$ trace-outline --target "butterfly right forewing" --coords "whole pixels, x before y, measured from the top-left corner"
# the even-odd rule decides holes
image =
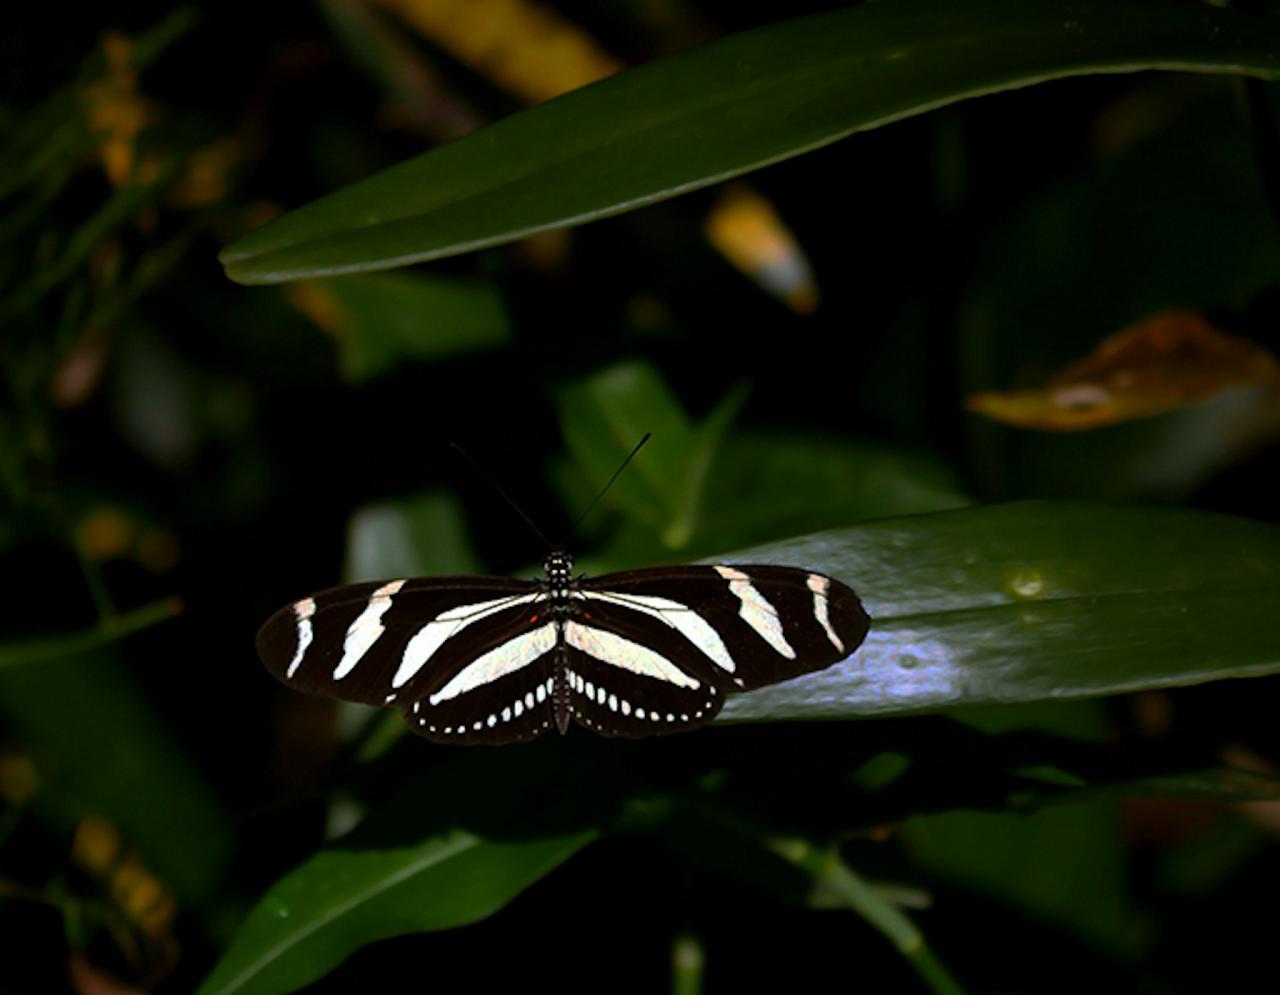
[[[753,564],[645,568],[592,578],[581,583],[588,607],[607,606],[613,623],[632,627],[641,641],[684,657],[690,645],[700,651],[686,667],[707,681],[727,691],[749,690],[825,668],[854,652],[866,636],[871,621],[853,590],[830,576],[792,567]]]

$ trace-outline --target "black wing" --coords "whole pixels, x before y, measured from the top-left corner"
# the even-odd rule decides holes
[[[708,722],[721,708],[724,692],[748,690],[825,668],[853,653],[865,638],[871,622],[852,589],[829,577],[801,569],[761,565],[654,567],[583,580],[577,630],[569,629],[569,669],[580,678],[571,682],[573,716],[588,728],[611,735],[640,736],[688,730]]]
[[[532,738],[547,727],[551,714],[546,693],[550,657],[542,659],[554,644],[554,631],[541,613],[541,588],[533,582],[497,577],[448,577],[354,584],[323,591],[280,609],[262,626],[257,637],[257,652],[269,671],[288,686],[311,693],[377,705],[399,704],[414,732],[445,742],[500,742]]]
[[[575,585],[574,612],[554,618],[542,585],[506,578],[437,578],[350,585],[318,593],[279,610],[259,631],[256,647],[267,669],[286,685],[313,693],[379,705],[398,704],[413,732],[442,743],[497,744],[534,738],[557,722],[571,718],[604,735],[636,737],[687,730],[705,724],[720,711],[724,693],[755,688],[826,667],[852,653],[865,637],[870,621],[853,591],[830,577],[794,568],[752,565],[650,568],[585,580]]]

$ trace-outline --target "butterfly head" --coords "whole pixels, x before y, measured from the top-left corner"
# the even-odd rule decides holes
[[[557,580],[567,580],[571,578],[573,570],[573,556],[564,550],[557,549],[549,553],[544,560],[544,568],[550,579]]]
[[[571,555],[563,550],[554,550],[544,559],[544,567],[549,585],[552,589],[563,589],[571,582],[573,571],[573,559]]]

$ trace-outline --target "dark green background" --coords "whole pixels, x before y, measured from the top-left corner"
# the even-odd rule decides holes
[[[1277,872],[1275,703],[1280,656],[1275,406],[1261,391],[1236,391],[1172,414],[1067,437],[1009,430],[962,414],[968,392],[1036,383],[1122,326],[1168,308],[1195,308],[1267,349],[1277,347],[1274,83],[1280,71],[1280,20],[1261,3],[1219,8],[1181,0],[885,0],[875,5],[563,2],[553,6],[637,70],[527,112],[484,77],[402,30],[400,39],[477,114],[503,123],[417,161],[431,140],[385,122],[390,91],[349,4],[113,4],[75,18],[38,12],[0,36],[0,754],[34,763],[39,791],[0,812],[0,992],[65,992],[72,955],[163,993],[526,988],[713,991],[841,985],[871,991],[1074,992],[1082,988],[1169,993],[1240,989],[1268,971]],[[399,723],[303,698],[273,684],[252,655],[255,627],[281,603],[346,579],[474,571],[530,575],[544,546],[447,444],[460,442],[554,538],[561,535],[643,432],[655,437],[570,541],[591,572],[730,554],[828,571],[860,591],[875,622],[864,650],[831,670],[735,700],[712,729],[629,744],[574,733],[521,748],[465,752],[398,735]],[[715,254],[701,233],[720,178],[748,171],[804,246],[823,298],[815,315],[795,315]],[[95,165],[77,88],[103,73],[98,37],[109,28],[139,36],[140,88],[161,110],[142,142],[169,166],[156,185],[113,191]],[[69,858],[75,827],[89,814],[107,819],[178,903],[176,962],[153,976],[124,953],[129,927],[107,885]],[[157,573],[128,558],[78,563],[74,524],[106,504],[178,538],[177,566]],[[335,342],[272,285],[279,277],[378,269],[407,255],[431,264],[331,280],[351,327]],[[219,203],[182,211],[164,197],[192,151],[224,137],[244,153]],[[91,332],[103,351],[101,379],[78,407],[55,405],[49,385]],[[512,237],[585,217],[560,268],[538,268]],[[912,922],[928,937],[931,961],[893,950]],[[706,970],[672,976],[672,951],[694,945]],[[260,204],[303,210],[250,235]],[[1269,822],[1240,801],[1269,799]]]

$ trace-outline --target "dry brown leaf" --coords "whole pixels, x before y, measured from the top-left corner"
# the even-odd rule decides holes
[[[1092,354],[1067,367],[1039,388],[970,395],[966,408],[1007,425],[1049,431],[1076,431],[1096,428],[1193,405],[1233,387],[1280,383],[1280,366],[1273,355],[1247,339],[1220,331],[1198,313],[1171,310],[1126,328],[1104,340]]]

